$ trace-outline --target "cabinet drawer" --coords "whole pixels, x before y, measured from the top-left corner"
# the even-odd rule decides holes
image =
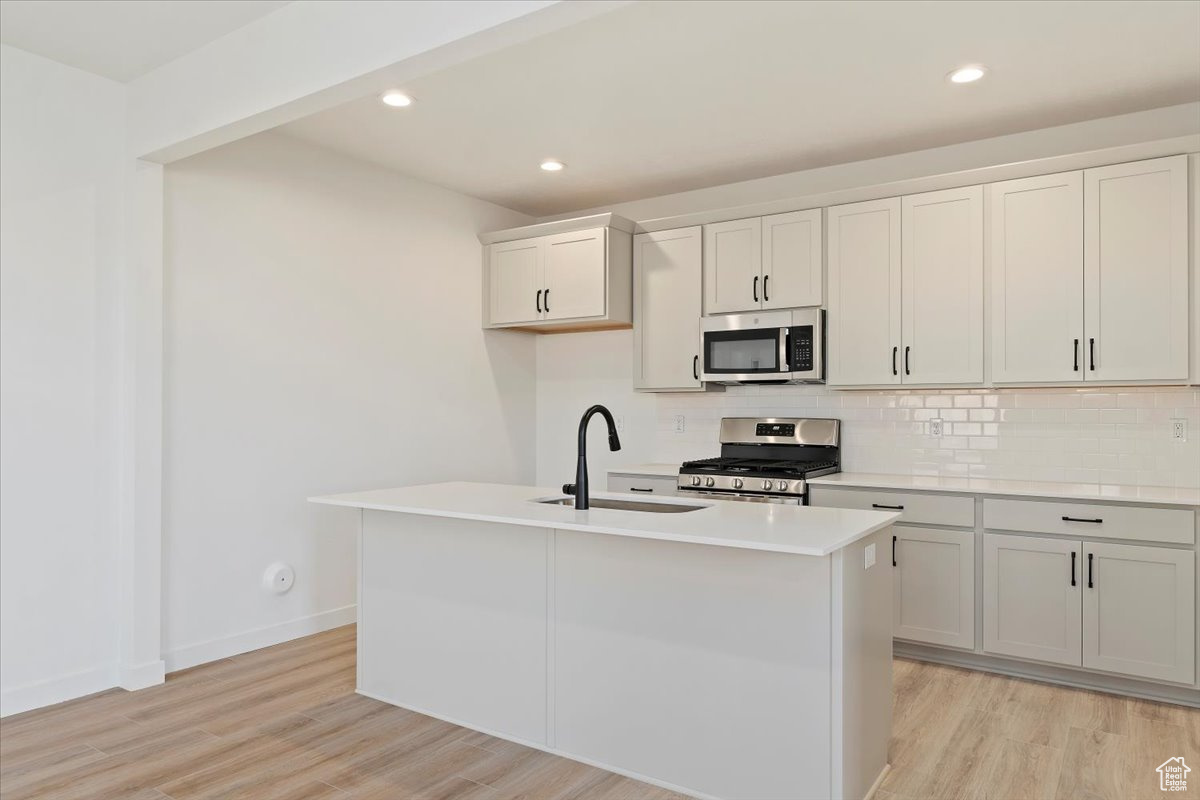
[[[609,474],[607,488],[609,492],[664,495],[675,495],[677,491],[677,477],[659,477],[616,474]]]
[[[913,493],[886,490],[860,489],[809,485],[808,490],[811,505],[828,507],[873,510],[895,511],[901,514],[900,523],[930,524],[967,527],[973,527],[975,523],[975,501],[973,496],[948,495]]]
[[[1193,544],[1195,537],[1195,519],[1193,510],[1137,507],[1137,506],[993,499],[985,499],[983,505],[984,526],[990,529],[1062,534],[1086,538],[1119,539],[1185,544]]]

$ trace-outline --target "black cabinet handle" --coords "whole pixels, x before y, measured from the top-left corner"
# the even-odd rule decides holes
[[[898,375],[897,364],[898,347],[894,346],[892,353],[892,371],[894,376]]]
[[[764,301],[769,301],[768,284],[769,279],[769,275],[763,276],[763,297]]]
[[[695,355],[693,361],[693,372],[694,380],[699,380],[698,369],[698,355]]]
[[[904,355],[904,369],[905,375],[910,375],[909,361],[910,347],[906,345]]]
[[[550,312],[549,301],[549,297],[550,291],[548,288],[544,290],[544,302],[545,310],[548,314]]]
[[[1077,553],[1074,551],[1071,552],[1071,575],[1070,584],[1073,588],[1077,585],[1076,580],[1076,563]]]
[[[1062,521],[1098,524],[1103,522],[1103,518],[1076,518],[1068,516],[1062,516]]]
[[[905,506],[901,505],[888,505],[882,504],[872,503],[872,507],[877,509],[896,510],[903,510]]]
[[[896,553],[897,536],[893,534],[892,539],[892,565],[893,567],[897,566]]]
[[[1088,557],[1088,589],[1094,588],[1093,577],[1093,554],[1089,552]]]
[[[538,289],[536,296],[536,300],[537,312],[542,314],[541,298],[542,294],[542,290]]]
[[[1073,371],[1079,371],[1079,339],[1074,339],[1073,354],[1074,352],[1074,362]]]
[[[630,492],[635,492],[652,493],[654,490],[651,488],[646,488],[630,487]]]
[[[1090,371],[1096,371],[1095,360],[1095,338],[1089,338],[1089,347]]]
[[[754,276],[753,281],[753,298],[755,302],[759,302],[758,291],[758,286],[759,276]]]

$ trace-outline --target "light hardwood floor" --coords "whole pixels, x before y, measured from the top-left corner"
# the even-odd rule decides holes
[[[133,693],[116,690],[0,720],[0,795],[6,800],[66,798],[317,800],[476,800],[527,799],[668,800],[679,795],[354,695],[355,629],[351,626],[172,674],[165,685]],[[895,713],[890,772],[877,796],[883,800],[924,800],[928,798],[1086,798],[1090,800],[1162,797],[1155,768],[1169,757],[1182,756],[1195,767],[1195,785],[1177,798],[1200,794],[1200,711],[1057,687],[913,661],[895,661]]]

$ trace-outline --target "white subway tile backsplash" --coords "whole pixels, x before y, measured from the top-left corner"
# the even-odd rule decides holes
[[[843,420],[843,469],[850,471],[1163,486],[1200,488],[1200,392],[1192,388],[1149,387],[1111,391],[1052,389],[841,391],[812,386],[741,386],[718,392],[689,395],[657,395],[656,458],[669,463],[714,455],[718,449],[719,420],[726,416],[806,416],[835,417]],[[1190,440],[1181,444],[1170,439],[1170,419],[1188,419]],[[928,435],[930,419],[943,419],[945,435],[937,439]],[[675,433],[674,415],[687,416],[686,432]]]

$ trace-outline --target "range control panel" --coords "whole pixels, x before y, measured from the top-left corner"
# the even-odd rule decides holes
[[[756,436],[772,436],[795,437],[795,423],[757,423],[755,432]]]

